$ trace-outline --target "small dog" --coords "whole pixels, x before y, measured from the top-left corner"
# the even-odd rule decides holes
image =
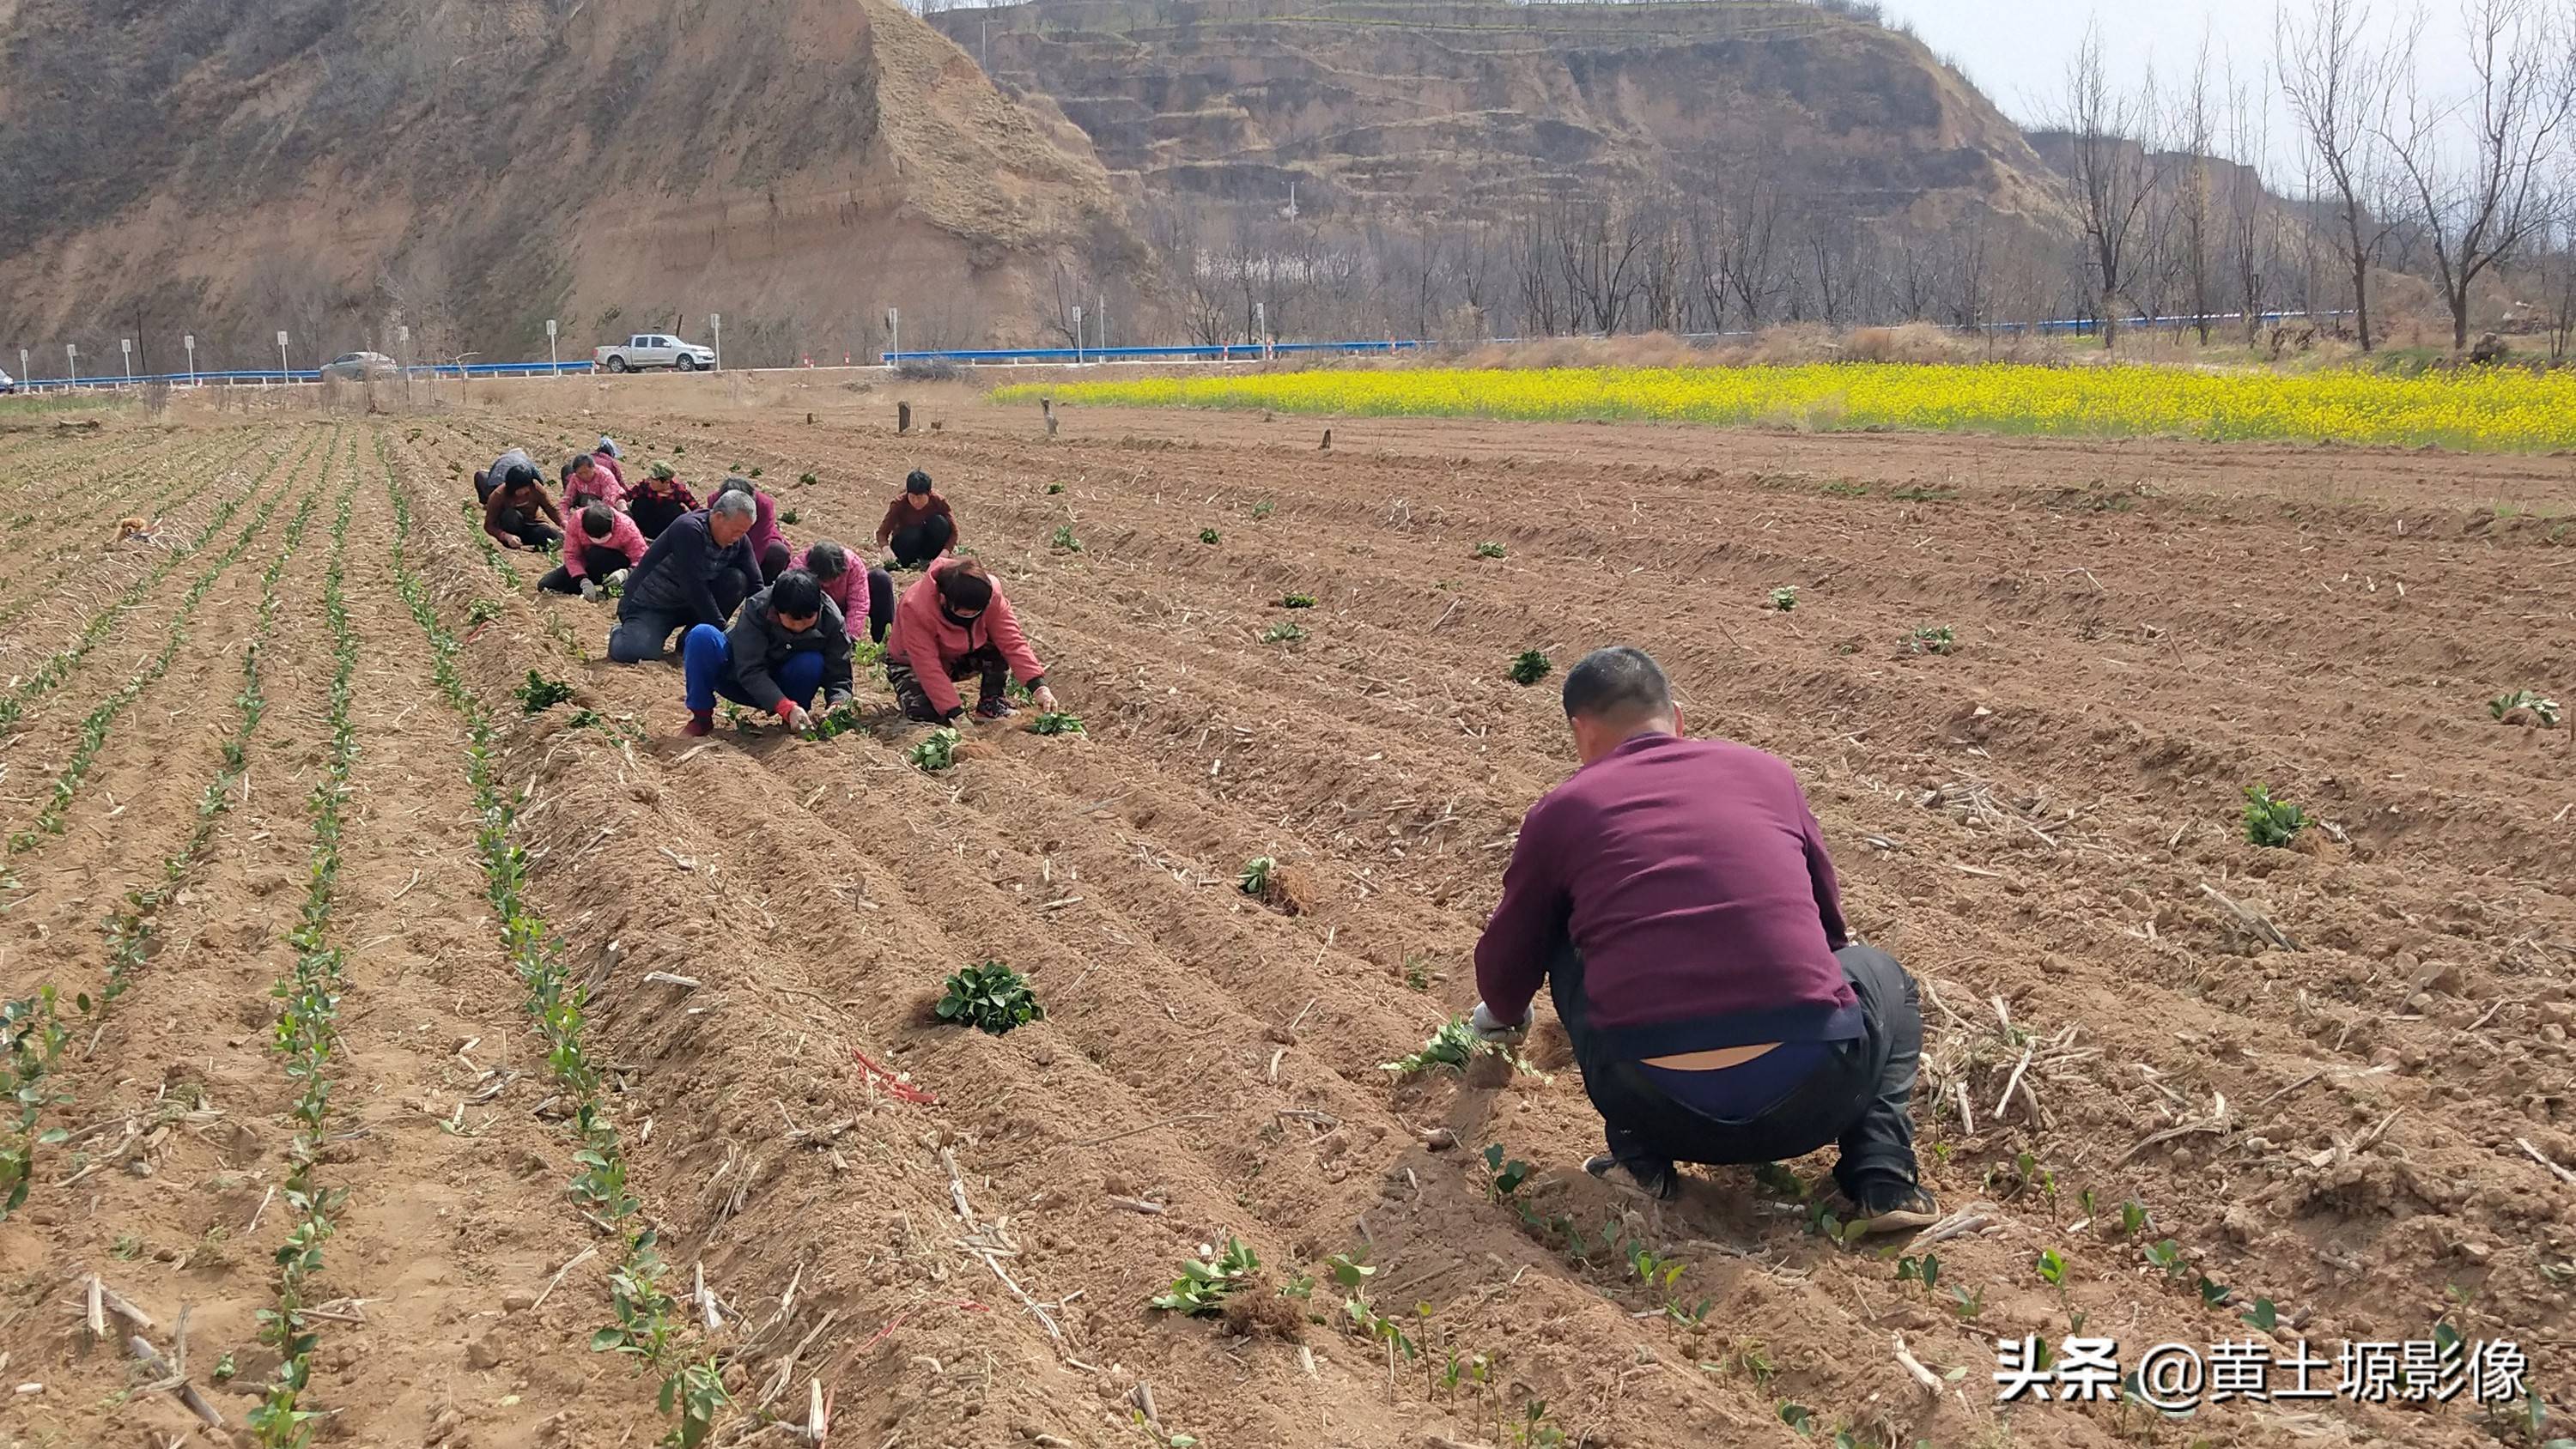
[[[151,522],[141,517],[129,516],[119,520],[117,542],[121,543],[131,540],[137,540],[147,543],[156,542]]]

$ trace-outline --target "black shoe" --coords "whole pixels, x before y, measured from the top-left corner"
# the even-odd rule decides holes
[[[1015,708],[1006,698],[995,696],[980,699],[973,712],[978,720],[996,720],[1008,717],[1015,713]]]
[[[1862,1237],[1893,1233],[1908,1233],[1927,1228],[1939,1220],[1940,1212],[1934,1196],[1915,1183],[1887,1180],[1864,1185],[1857,1193],[1846,1191],[1838,1195],[1847,1237]]]
[[[1584,1165],[1586,1172],[1614,1190],[1651,1201],[1668,1202],[1679,1197],[1680,1181],[1672,1164],[1645,1160],[1629,1162],[1604,1154],[1589,1158]]]

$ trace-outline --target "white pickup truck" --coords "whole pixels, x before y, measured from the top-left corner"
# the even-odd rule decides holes
[[[711,348],[685,342],[669,334],[635,334],[624,343],[598,347],[594,353],[594,367],[615,374],[650,368],[675,368],[683,372],[714,368],[717,356]]]

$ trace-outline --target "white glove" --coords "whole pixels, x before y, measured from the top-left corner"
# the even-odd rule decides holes
[[[629,577],[631,569],[621,568],[608,575],[605,582],[623,588]]]
[[[1483,1002],[1478,1001],[1469,1019],[1470,1029],[1480,1040],[1490,1045],[1500,1046],[1517,1044],[1526,1037],[1531,1021],[1527,1012],[1517,1024],[1507,1024],[1499,1020]]]
[[[580,581],[580,595],[586,600],[596,600],[600,592],[600,586],[594,581],[586,577]]]

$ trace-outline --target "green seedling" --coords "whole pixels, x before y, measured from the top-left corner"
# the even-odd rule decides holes
[[[1928,1292],[1936,1288],[1940,1280],[1941,1261],[1938,1255],[1928,1253],[1918,1257],[1910,1255],[1898,1258],[1896,1277],[1898,1281],[1920,1281]]]
[[[793,526],[801,522],[799,510],[790,508],[780,512],[778,519],[781,524]]]
[[[2120,1207],[2120,1218],[2123,1236],[2135,1240],[2149,1223],[2149,1213],[2142,1201],[2133,1198],[2123,1202]]]
[[[2276,1303],[2267,1297],[2258,1297],[2242,1316],[2242,1320],[2256,1329],[2267,1332],[2275,1328],[2279,1320]]]
[[[2233,1297],[2233,1290],[2201,1274],[2196,1281],[2196,1287],[2204,1306],[2217,1307],[2225,1305]]]
[[[1256,502],[1250,511],[1250,517],[1256,521],[1268,519],[1275,511],[1275,501],[1264,499]]]
[[[1890,491],[1889,497],[1898,501],[1921,502],[1940,502],[1955,500],[1956,494],[1950,490],[1920,486],[1910,486]]]
[[[1821,491],[1829,496],[1854,497],[1868,496],[1869,490],[1867,485],[1848,480],[1834,480],[1824,484]]]
[[[1277,606],[1284,609],[1311,609],[1317,606],[1317,599],[1312,595],[1300,593],[1290,593],[1282,596],[1277,602]]]
[[[1277,863],[1272,857],[1263,856],[1250,859],[1238,874],[1238,888],[1244,894],[1259,897],[1267,893]]]
[[[800,487],[807,487],[814,486],[818,481],[817,475],[810,471],[799,474],[798,483]]]
[[[1051,546],[1057,550],[1067,552],[1081,552],[1084,548],[1069,525],[1058,525],[1051,538]]]
[[[1518,655],[1509,668],[1508,675],[1514,683],[1524,686],[1535,685],[1552,671],[1552,662],[1544,652],[1537,650],[1527,650]]]
[[[862,712],[855,700],[845,702],[829,710],[813,716],[813,723],[809,732],[812,739],[828,740],[863,727]]]
[[[538,671],[531,669],[527,675],[527,683],[513,690],[514,696],[520,700],[525,714],[534,715],[571,700],[574,693],[573,687],[564,683],[546,679]]]
[[[2273,796],[2266,785],[2258,783],[2244,787],[2246,802],[2242,817],[2243,834],[2249,842],[2259,847],[2287,847],[2310,822],[2310,817],[2296,804]]]
[[[672,452],[674,456],[678,456],[685,455],[686,451],[685,445],[675,443],[672,447]]]
[[[726,471],[730,474],[741,475],[745,473],[744,465],[737,461],[728,466]]]
[[[1199,531],[1198,540],[1205,545],[1215,545],[1220,543],[1221,536],[1218,530],[1214,528],[1206,528]]]
[[[998,960],[988,960],[945,977],[944,993],[935,1010],[939,1019],[971,1026],[993,1035],[1003,1035],[1018,1026],[1045,1018],[1044,1009],[1031,993],[1026,978]]]
[[[1283,621],[1270,627],[1263,632],[1261,639],[1263,643],[1292,643],[1301,641],[1308,637],[1308,632],[1297,624]]]
[[[755,465],[748,470],[747,476],[755,479],[763,476],[764,470],[763,466]]]
[[[1506,557],[1507,551],[1504,545],[1497,542],[1486,541],[1475,544],[1474,557],[1500,559]]]
[[[1983,1289],[1972,1291],[1964,1287],[1954,1285],[1951,1290],[1954,1314],[1963,1321],[1972,1321],[1981,1315],[1983,1304]]]
[[[471,625],[479,627],[497,619],[503,612],[503,604],[489,599],[475,599],[468,607],[468,618]]]
[[[1915,654],[1950,655],[1955,649],[1955,632],[1949,625],[1917,626],[1909,637],[1909,651]]]
[[[2189,1267],[2177,1243],[2172,1238],[2166,1238],[2146,1247],[2143,1253],[2148,1264],[2161,1270],[2169,1277],[2177,1277],[2188,1271]]]
[[[2539,695],[2526,688],[2507,694],[2500,695],[2489,701],[2490,714],[2501,722],[2517,711],[2525,712],[2542,726],[2553,728],[2559,723],[2560,707],[2556,701]]]
[[[1196,1317],[1221,1313],[1225,1298],[1245,1284],[1259,1267],[1257,1256],[1236,1237],[1228,1236],[1224,1254],[1216,1254],[1208,1244],[1199,1246],[1200,1258],[1186,1261],[1170,1290],[1149,1300],[1149,1308]]]
[[[1511,1196],[1527,1180],[1533,1169],[1529,1163],[1517,1158],[1506,1160],[1504,1148],[1498,1143],[1486,1146],[1482,1156],[1487,1168],[1486,1190],[1489,1202],[1498,1202]]]
[[[907,756],[909,763],[926,772],[935,773],[949,769],[954,762],[955,752],[961,741],[960,733],[952,727],[941,727],[912,747]]]
[[[1793,586],[1783,586],[1770,590],[1768,597],[1770,608],[1786,613],[1795,609],[1798,598],[1798,589]]]
[[[1433,977],[1430,957],[1419,953],[1407,953],[1401,967],[1401,975],[1407,987],[1416,991],[1428,991],[1432,985]]]
[[[751,716],[738,705],[727,702],[721,705],[722,718],[727,728],[747,733],[751,727]]]
[[[1050,482],[1045,491],[1049,495],[1059,495],[1065,492],[1064,485]]]
[[[1544,1082],[1551,1080],[1510,1046],[1481,1040],[1464,1017],[1452,1017],[1442,1024],[1425,1043],[1423,1047],[1396,1060],[1380,1064],[1382,1069],[1395,1074],[1401,1081],[1437,1066],[1463,1071],[1479,1053],[1501,1056],[1518,1071]]]
[[[1086,733],[1080,716],[1058,711],[1044,711],[1039,713],[1028,727],[1031,733],[1048,736]]]

